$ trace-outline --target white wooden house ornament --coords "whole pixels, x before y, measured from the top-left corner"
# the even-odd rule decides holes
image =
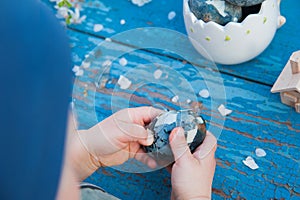
[[[280,92],[281,101],[285,104],[291,106],[295,108],[296,112],[300,113],[300,51],[295,51],[291,56],[288,63],[286,65],[276,81],[271,90],[272,93]]]

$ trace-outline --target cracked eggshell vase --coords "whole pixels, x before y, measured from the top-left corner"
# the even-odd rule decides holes
[[[188,4],[188,0],[183,0],[183,9],[185,25],[187,32],[191,42],[197,51],[206,58],[218,63],[227,65],[243,63],[252,59],[265,50],[272,40],[275,34],[277,29],[285,23],[285,18],[280,15],[280,0],[265,0],[262,4],[259,13],[249,15],[240,23],[234,22],[230,22],[224,26],[223,26],[211,21],[206,23],[204,21],[197,19],[193,13],[191,12]]]

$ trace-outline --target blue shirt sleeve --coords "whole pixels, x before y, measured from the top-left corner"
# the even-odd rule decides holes
[[[16,0],[1,0],[0,7],[0,131],[0,199],[41,199],[46,200],[55,199],[62,166],[68,104],[71,95],[71,71],[70,50],[65,32],[51,11],[44,5],[37,0],[22,1]]]

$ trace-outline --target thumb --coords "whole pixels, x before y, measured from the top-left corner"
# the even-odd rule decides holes
[[[180,127],[178,127],[174,129],[173,130],[171,133],[169,138],[170,142],[170,146],[173,153],[174,158],[176,162],[176,163],[185,162],[189,160],[192,156],[192,155],[187,144],[186,139],[184,134],[184,130]]]

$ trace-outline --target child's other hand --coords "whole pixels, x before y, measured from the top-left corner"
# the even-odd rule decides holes
[[[196,150],[192,155],[189,149],[185,138],[184,133],[182,128],[175,128],[172,132],[170,136],[170,144],[175,160],[171,170],[171,174],[172,192],[171,199],[211,199],[212,182],[215,170],[216,163],[214,155],[216,150],[217,144],[216,139],[211,133],[207,132],[207,135],[202,145],[196,149]]]
[[[145,128],[145,126],[162,111],[151,107],[139,107],[137,108],[131,108],[122,110],[112,115],[88,130],[83,130],[76,133],[69,137],[68,151],[70,156],[69,158],[67,157],[75,168],[76,173],[79,174],[79,179],[83,179],[91,174],[101,166],[110,166],[119,165],[131,158],[134,158],[146,164],[150,167],[155,168],[157,163],[143,152],[140,145],[151,145],[153,142],[153,135],[148,133]]]

